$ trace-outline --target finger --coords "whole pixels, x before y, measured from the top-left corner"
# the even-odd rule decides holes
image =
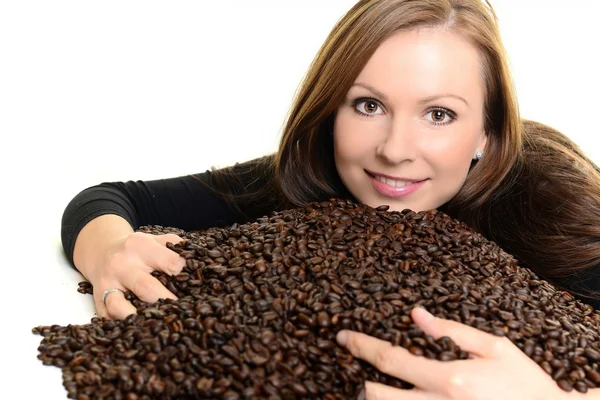
[[[164,272],[170,275],[174,275],[179,273],[185,265],[185,260],[176,253],[168,248],[157,240],[158,236],[140,233],[136,233],[129,236],[125,242],[125,246],[128,253],[134,254],[142,260],[146,271],[157,270]]]
[[[112,319],[123,319],[132,314],[135,314],[137,311],[135,307],[126,299],[123,292],[119,291],[115,291],[107,295],[106,300],[106,308],[108,316]]]
[[[103,291],[94,292],[95,303],[98,317],[112,319],[122,319],[136,312],[136,308],[128,301],[125,298],[123,293],[119,291],[110,292],[106,297],[106,305],[101,301],[105,291]],[[117,284],[114,284],[109,287],[123,289]]]
[[[510,350],[510,346],[507,346],[508,339],[499,337],[464,324],[454,321],[436,317],[421,307],[416,307],[412,310],[411,315],[416,325],[426,333],[437,339],[444,336],[449,337],[463,350],[481,357],[497,356]]]
[[[176,239],[166,239],[156,236],[155,236],[153,241],[149,241],[147,251],[141,253],[144,261],[152,268],[166,273],[170,275],[175,275],[181,272],[181,271],[186,264],[185,259],[179,256],[179,254],[171,250],[166,247],[166,242]],[[170,235],[180,240],[182,239],[175,235]]]
[[[411,383],[418,387],[441,392],[443,388],[441,384],[445,381],[443,377],[448,375],[448,363],[441,363],[435,360],[430,360],[424,357],[412,355],[404,348],[392,345],[388,342],[358,332],[346,331],[340,331],[337,336],[338,342],[349,350],[353,356],[364,360],[376,367],[379,371]]]
[[[367,381],[365,384],[365,400],[394,400],[398,399],[407,400],[437,400],[438,396],[431,393],[427,393],[417,388],[408,390],[406,389],[400,389],[374,382]],[[361,397],[359,394],[359,400]]]
[[[124,286],[131,290],[141,300],[145,302],[156,302],[158,299],[165,298],[176,300],[176,296],[164,286],[156,278],[144,271],[137,269],[133,269],[123,274],[121,279]]]
[[[166,234],[162,235],[156,235],[154,239],[164,246],[166,246],[168,242],[175,244],[180,242],[184,240],[179,236],[174,234]]]

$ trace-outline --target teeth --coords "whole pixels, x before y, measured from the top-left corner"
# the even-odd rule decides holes
[[[397,187],[403,187],[411,184],[413,182],[399,180],[395,180],[379,176],[376,176],[376,179],[390,186]]]

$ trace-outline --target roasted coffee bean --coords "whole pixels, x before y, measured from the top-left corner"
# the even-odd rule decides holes
[[[557,381],[558,386],[565,391],[569,392],[573,390],[573,386],[568,380],[564,379],[561,379]]]
[[[365,380],[407,389],[413,386],[379,372],[369,364],[350,355],[334,338],[341,329],[354,329],[407,349],[412,354],[444,362],[470,357],[447,336],[435,340],[416,327],[409,314],[415,306],[423,306],[438,317],[458,321],[494,335],[507,337],[554,379],[562,390],[585,392],[600,385],[600,313],[516,264],[516,259],[463,224],[441,212],[390,212],[388,206],[373,208],[337,198],[296,209],[276,212],[248,223],[191,232],[157,226],[145,226],[138,230],[151,234],[175,233],[185,241],[166,246],[186,260],[186,267],[174,277],[155,270],[152,275],[178,296],[178,300],[161,300],[150,305],[129,292],[125,295],[136,307],[138,313],[118,322],[93,318],[88,325],[38,326],[31,331],[43,337],[38,356],[42,363],[62,368],[64,387],[71,398],[162,399],[191,398],[312,398],[335,399],[355,398]],[[82,282],[77,290],[85,294],[94,291],[89,282]]]
[[[586,348],[584,352],[584,356],[592,362],[596,362],[600,361],[600,354],[598,351],[591,348]]]

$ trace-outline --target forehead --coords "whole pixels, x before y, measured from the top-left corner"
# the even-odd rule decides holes
[[[399,90],[404,94],[408,92],[421,96],[437,95],[441,92],[458,92],[478,99],[483,97],[484,85],[481,63],[481,59],[476,47],[460,36],[449,31],[433,28],[398,32],[387,39],[379,46],[357,78],[357,82],[367,82],[388,94],[392,94]]]

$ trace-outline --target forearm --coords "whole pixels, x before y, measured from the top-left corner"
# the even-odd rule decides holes
[[[134,232],[128,221],[117,215],[106,214],[92,220],[83,227],[79,233],[76,240],[73,255],[73,261],[75,266],[88,280],[93,279],[94,268],[98,265],[98,261],[105,256],[109,247],[118,237],[122,237]]]

